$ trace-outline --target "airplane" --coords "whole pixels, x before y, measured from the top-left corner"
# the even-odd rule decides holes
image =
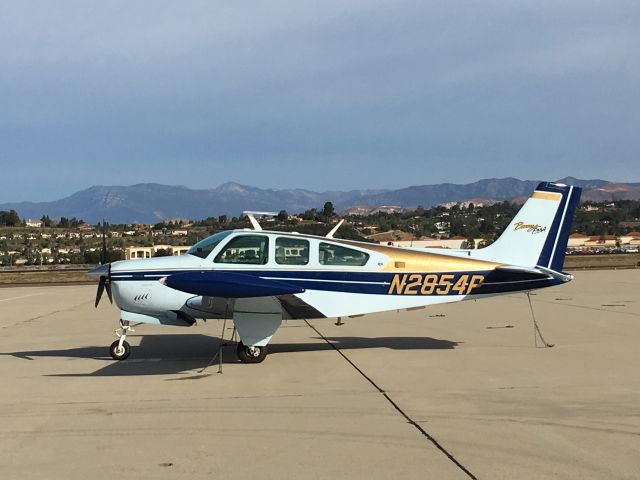
[[[486,248],[470,249],[405,248],[333,238],[342,221],[324,237],[295,233],[262,230],[255,216],[269,212],[246,212],[253,228],[219,232],[197,243],[184,254],[179,256],[119,261],[102,265],[87,272],[100,278],[95,303],[97,307],[105,289],[111,302],[115,301],[120,311],[120,327],[116,332],[118,339],[110,345],[110,354],[114,360],[125,360],[130,354],[130,346],[126,339],[132,323],[189,327],[199,320],[232,318],[240,340],[237,345],[238,359],[244,363],[261,363],[267,355],[267,346],[284,319],[294,320],[358,316],[370,313],[428,306],[550,287],[570,281],[574,276],[562,271],[573,216],[581,194],[581,188],[550,182],[541,182],[497,240]]]

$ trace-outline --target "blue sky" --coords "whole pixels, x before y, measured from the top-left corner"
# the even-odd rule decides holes
[[[495,2],[361,1],[286,2],[160,1],[127,1],[0,2],[0,202],[56,199],[95,184],[114,185],[154,182],[209,188],[230,180],[268,188],[302,187],[317,190],[396,187],[445,182],[467,183],[481,178],[513,176],[524,179],[554,179],[569,175],[623,181],[640,181],[640,3],[636,1]]]

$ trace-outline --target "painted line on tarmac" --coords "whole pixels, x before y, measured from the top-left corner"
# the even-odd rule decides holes
[[[0,302],[4,302],[9,301],[21,299],[34,296],[43,295],[45,294],[43,293],[33,293],[35,294],[30,294],[14,297],[4,299],[0,299]]]
[[[58,310],[51,311],[34,317],[21,320],[13,324],[9,325],[4,325],[0,326],[0,330],[3,329],[14,327],[28,323],[45,318],[63,312],[71,311],[76,308],[86,304],[92,304],[94,301],[90,301],[86,302],[83,302],[79,304],[71,306],[71,307]]]
[[[443,446],[419,424],[415,421],[380,387],[365,373],[334,344],[329,340],[314,326],[313,326],[307,319],[303,319],[311,329],[312,329],[339,354],[364,378],[393,406],[395,410],[403,416],[407,422],[413,426],[452,462],[472,480],[478,480],[476,476],[472,473],[463,465]]]

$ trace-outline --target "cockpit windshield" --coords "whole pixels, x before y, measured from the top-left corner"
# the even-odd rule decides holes
[[[206,258],[217,245],[232,232],[230,231],[223,231],[206,238],[192,246],[187,252],[189,254],[194,255],[201,258]]]

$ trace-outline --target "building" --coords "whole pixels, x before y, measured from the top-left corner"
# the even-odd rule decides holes
[[[615,249],[619,244],[620,240],[614,235],[602,235],[588,236],[581,233],[575,233],[571,235],[570,234],[567,245],[567,250],[571,251],[572,250],[580,251],[587,250]]]
[[[620,245],[623,251],[630,253],[638,253],[640,250],[640,232],[634,231],[627,234],[620,236]]]
[[[620,241],[621,245],[631,245],[636,246],[640,245],[640,232],[636,231],[634,231],[620,236]]]
[[[617,238],[613,235],[598,235],[592,236],[585,242],[585,247],[598,249],[601,248],[615,248],[617,245]]]
[[[40,228],[42,227],[42,222],[39,220],[26,219],[25,224],[27,227]]]
[[[160,245],[156,245],[148,247],[132,246],[125,248],[125,260],[151,258],[156,254],[158,250],[164,250],[170,253],[170,255],[175,256],[181,255],[187,252],[191,246],[182,246]]]
[[[569,249],[574,249],[579,250],[585,248],[585,242],[589,241],[590,237],[584,234],[578,232],[570,235],[568,240],[567,247]]]
[[[422,237],[418,240],[413,234],[396,230],[377,233],[365,237],[370,240],[375,241],[383,245],[389,245],[399,247],[428,248],[436,248],[457,249],[464,248],[468,240],[466,237],[460,236],[439,239],[428,237]],[[479,238],[473,239],[476,247],[483,241]]]

